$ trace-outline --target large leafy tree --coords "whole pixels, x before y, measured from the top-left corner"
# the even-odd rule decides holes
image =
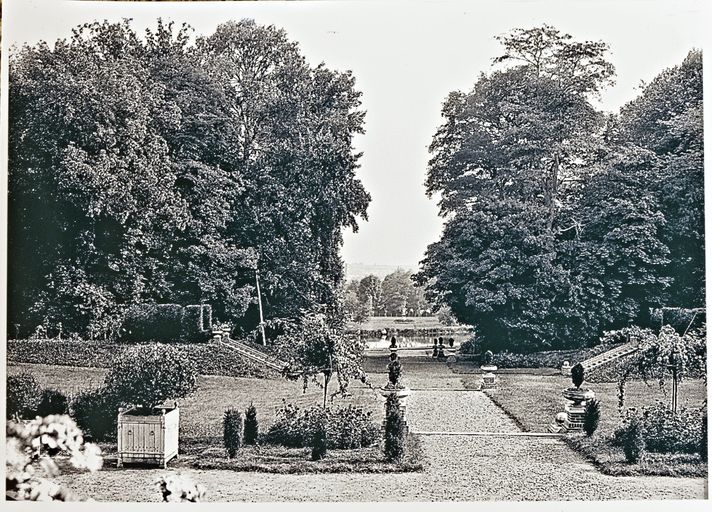
[[[448,220],[441,240],[429,247],[417,280],[428,285],[428,297],[438,303],[448,305],[460,321],[476,325],[493,346],[527,348],[560,342],[567,327],[563,317],[571,312],[565,305],[557,304],[557,297],[568,292],[568,270],[559,258],[556,243],[559,234],[570,229],[570,219],[563,213],[570,209],[569,202],[580,188],[579,175],[598,156],[596,135],[602,130],[604,119],[588,101],[612,80],[613,68],[605,59],[607,48],[602,42],[578,42],[548,26],[526,30],[519,29],[499,38],[505,50],[495,63],[513,65],[480,77],[470,94],[452,93],[443,107],[445,122],[438,130],[431,145],[431,157],[426,185],[429,195],[442,194],[441,212]]]
[[[594,109],[589,100],[612,80],[613,67],[605,60],[606,46],[602,43],[577,43],[550,27],[515,31],[500,38],[506,52],[494,62],[516,62],[515,67],[481,76],[471,94],[452,93],[442,111],[447,120],[434,137],[427,185],[430,194],[442,192],[441,211],[448,220],[441,240],[429,248],[417,280],[427,284],[431,298],[452,308],[459,320],[475,324],[489,345],[526,350],[551,346],[579,345],[596,339],[605,329],[646,322],[649,309],[672,301],[685,305],[698,305],[703,289],[701,66],[700,53],[692,52],[681,66],[665,72],[646,88],[640,98],[626,106],[619,116],[605,117]]]
[[[135,301],[214,303],[217,316],[250,330],[258,319],[252,285],[259,270],[267,318],[297,316],[300,309],[324,308],[337,318],[343,267],[339,252],[343,227],[357,228],[356,217],[364,216],[370,198],[355,175],[359,155],[352,150],[352,136],[362,130],[363,115],[352,75],[309,66],[283,31],[246,21],[221,25],[214,34],[191,43],[190,28],[159,24],[140,39],[127,23],[91,23],[77,28],[71,39],[58,41],[53,49],[44,43],[14,52],[11,60],[10,107],[10,320],[29,328],[45,320],[66,323],[77,333],[116,316],[120,305]]]
[[[704,155],[703,146],[702,51],[692,50],[680,65],[666,70],[644,88],[641,95],[622,109],[615,137],[620,144],[632,144],[651,153],[647,158],[653,162],[649,188],[657,197],[666,220],[660,236],[671,252],[665,274],[672,282],[666,297],[669,304],[682,307],[696,307],[705,303],[704,258]]]

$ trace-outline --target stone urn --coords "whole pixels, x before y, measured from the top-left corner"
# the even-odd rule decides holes
[[[571,369],[572,367],[569,361],[564,361],[561,367],[561,374],[565,376],[571,376]]]
[[[583,430],[583,426],[586,404],[590,400],[595,399],[595,393],[589,389],[581,389],[584,379],[584,367],[579,363],[571,367],[572,382],[574,386],[568,388],[562,391],[562,396],[573,403],[565,405],[564,409],[565,419],[558,422],[561,412],[557,417],[553,423],[549,427],[549,431],[557,433],[580,432]]]
[[[489,364],[487,364],[480,367],[483,373],[481,383],[481,389],[495,389],[497,386],[497,378],[494,372],[498,371],[497,370],[497,366]]]

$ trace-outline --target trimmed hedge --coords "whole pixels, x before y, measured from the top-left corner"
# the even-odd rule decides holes
[[[569,361],[572,365],[590,358],[617,347],[617,344],[600,344],[590,348],[567,350],[534,352],[527,354],[521,354],[509,352],[499,352],[494,354],[492,363],[500,368],[560,368],[564,361]],[[478,353],[474,358],[476,362],[480,362],[482,354]]]
[[[660,329],[664,325],[671,325],[679,334],[683,334],[688,328],[693,329],[701,327],[706,322],[706,313],[704,308],[694,308],[690,309],[686,308],[666,307],[654,309],[651,307],[650,312],[651,328]]]
[[[176,304],[136,304],[126,308],[119,336],[119,341],[128,342],[156,341],[166,343],[190,343],[205,342],[210,339],[212,318],[210,305],[195,305],[183,306]]]
[[[7,342],[7,362],[67,366],[109,368],[114,358],[128,349],[132,345],[83,341],[45,340],[20,340]],[[194,361],[201,375],[219,375],[237,377],[262,377],[276,376],[275,372],[244,359],[240,355],[225,347],[214,344],[183,344],[175,347]]]

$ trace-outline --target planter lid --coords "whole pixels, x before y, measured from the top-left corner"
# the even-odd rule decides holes
[[[481,365],[481,370],[484,371],[488,372],[495,371],[497,370],[497,366],[493,365],[483,365],[482,367]]]

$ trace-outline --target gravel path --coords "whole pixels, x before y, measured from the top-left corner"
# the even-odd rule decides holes
[[[420,438],[426,456],[425,469],[422,473],[398,474],[358,474],[280,475],[208,470],[184,470],[180,471],[206,487],[208,501],[386,501],[571,500],[706,499],[706,480],[701,478],[643,477],[612,477],[601,474],[557,438],[530,438],[501,436],[427,435]],[[514,423],[481,392],[445,391],[462,387],[461,381],[442,364],[408,368],[408,385],[415,389],[440,387],[443,391],[414,391],[408,403],[409,424],[412,430],[449,432],[464,431],[519,432]],[[118,470],[111,468],[96,474],[64,475],[57,480],[84,495],[93,495],[96,500],[126,501],[157,501],[159,496],[154,482],[165,470],[128,469]]]

